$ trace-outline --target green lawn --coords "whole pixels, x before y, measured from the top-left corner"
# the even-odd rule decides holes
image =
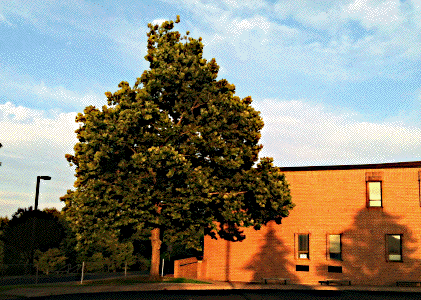
[[[119,278],[108,279],[96,280],[88,280],[83,282],[82,286],[89,286],[112,285],[132,285],[142,283],[182,283],[205,284],[209,284],[211,283],[192,279],[180,278],[163,278],[155,279],[145,276],[132,276],[134,277],[124,278],[125,277]],[[80,286],[80,282],[74,282],[72,283],[58,283],[42,284],[34,285],[36,284],[24,285],[18,285],[0,286],[0,292],[18,288],[40,288],[45,287],[76,286]]]
[[[119,278],[99,280],[89,281],[84,282],[83,285],[129,285],[141,283],[183,283],[205,284],[209,284],[211,283],[191,279],[181,278],[162,278],[156,279],[145,276],[135,276],[137,277],[123,278]]]

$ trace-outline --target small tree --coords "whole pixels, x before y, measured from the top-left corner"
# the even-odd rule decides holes
[[[65,266],[66,261],[66,257],[64,256],[64,252],[57,248],[52,248],[45,251],[47,252],[42,252],[38,249],[35,253],[35,262],[38,266],[39,270],[40,270],[47,275],[51,272],[57,271],[61,269]]]
[[[86,270],[87,272],[91,272],[104,271],[105,261],[106,261],[104,258],[102,253],[98,252],[96,253],[95,253],[87,260],[86,265]]]
[[[240,228],[252,226],[257,229],[271,220],[280,223],[292,207],[289,189],[284,176],[279,169],[273,166],[271,158],[263,158],[257,163],[259,151],[263,148],[258,143],[263,122],[258,112],[251,107],[252,97],[241,99],[234,95],[235,87],[224,79],[216,80],[219,68],[214,59],[208,62],[202,57],[203,47],[201,40],[181,36],[179,32],[173,31],[174,21],[165,21],[161,26],[148,24],[148,53],[144,58],[150,62],[150,70],[145,71],[131,88],[128,82],[120,82],[118,91],[114,93],[106,92],[109,107],[103,106],[102,111],[92,106],[86,107],[83,114],[79,113],[75,121],[84,124],[76,131],[79,141],[74,147],[75,155],[65,155],[69,162],[76,165],[76,191],[70,191],[61,199],[67,203],[64,209],[77,234],[79,249],[87,249],[111,231],[119,237],[122,232],[151,229],[152,250],[151,275],[159,277],[160,248],[162,235],[168,240],[168,244],[177,239],[183,239],[188,246],[197,245],[198,237],[203,234],[234,241],[245,238]]]
[[[110,267],[114,272],[118,269],[121,269],[125,267],[125,266],[129,267],[135,264],[136,260],[135,256],[133,254],[133,246],[131,242],[127,242],[125,243],[121,243],[117,245],[114,245],[111,250],[111,254],[109,258],[110,263]]]

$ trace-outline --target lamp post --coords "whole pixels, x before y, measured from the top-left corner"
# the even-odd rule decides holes
[[[34,213],[32,221],[32,234],[31,251],[30,264],[32,264],[34,259],[34,251],[35,233],[35,221],[36,215],[35,210],[36,212],[38,207],[39,187],[40,181],[41,179],[46,180],[51,180],[51,177],[49,176],[37,176],[36,194],[35,197],[35,204]]]
[[[34,210],[36,211],[38,206],[39,187],[40,181],[41,179],[46,180],[51,180],[51,177],[49,176],[37,176],[36,194],[35,197],[35,206]]]

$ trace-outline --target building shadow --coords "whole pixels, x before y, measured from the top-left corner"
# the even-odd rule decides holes
[[[251,270],[253,273],[252,281],[262,283],[264,278],[287,278],[292,283],[298,283],[298,278],[293,273],[295,266],[291,261],[293,260],[293,251],[284,245],[283,241],[278,236],[276,233],[275,223],[270,221],[267,225],[267,231],[264,236],[264,244],[260,247],[259,251],[251,260],[247,262],[246,270]]]
[[[421,275],[420,260],[415,258],[418,241],[409,227],[401,224],[401,217],[384,212],[381,208],[377,209],[368,209],[367,208],[359,211],[356,215],[353,223],[351,227],[341,233],[341,259],[330,259],[329,244],[326,248],[326,262],[317,266],[317,271],[318,275],[325,278],[340,279],[347,278],[351,280],[352,284],[365,285],[396,285],[396,281],[406,281],[421,280]],[[390,235],[399,236],[401,249],[401,260],[395,253],[390,256],[392,247],[390,242]],[[394,242],[395,247],[399,242]]]

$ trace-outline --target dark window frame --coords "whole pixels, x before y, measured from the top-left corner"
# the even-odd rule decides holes
[[[342,234],[328,234],[327,237],[327,259],[330,260],[342,261]],[[339,237],[339,253],[331,252],[331,243],[330,236],[332,236],[333,235],[338,235]],[[340,254],[336,256],[338,257],[331,257],[336,255],[331,255],[333,254]]]
[[[366,183],[366,206],[369,208],[383,208],[383,181],[381,180],[367,180]],[[370,183],[374,183],[376,182],[380,183],[380,200],[374,200],[370,200],[370,194],[369,185]],[[370,202],[372,201],[380,201],[380,206],[374,206],[370,205]]]
[[[418,173],[418,193],[419,193],[418,197],[420,208],[421,206],[421,170],[419,170]]]
[[[403,242],[403,234],[387,234],[385,235],[385,239],[386,261],[389,262],[403,262],[402,246]],[[398,236],[400,237],[399,240],[400,241],[399,246],[399,253],[396,255],[400,255],[400,260],[390,259],[390,255],[397,254],[390,251],[391,246],[389,242],[389,237],[392,236]]]
[[[297,258],[301,260],[309,260],[310,258],[310,234],[308,233],[298,233],[297,236]],[[302,246],[302,243],[300,243],[300,236],[307,236],[307,249],[301,250],[300,251],[300,246]],[[302,255],[306,255],[306,257],[299,257]]]

